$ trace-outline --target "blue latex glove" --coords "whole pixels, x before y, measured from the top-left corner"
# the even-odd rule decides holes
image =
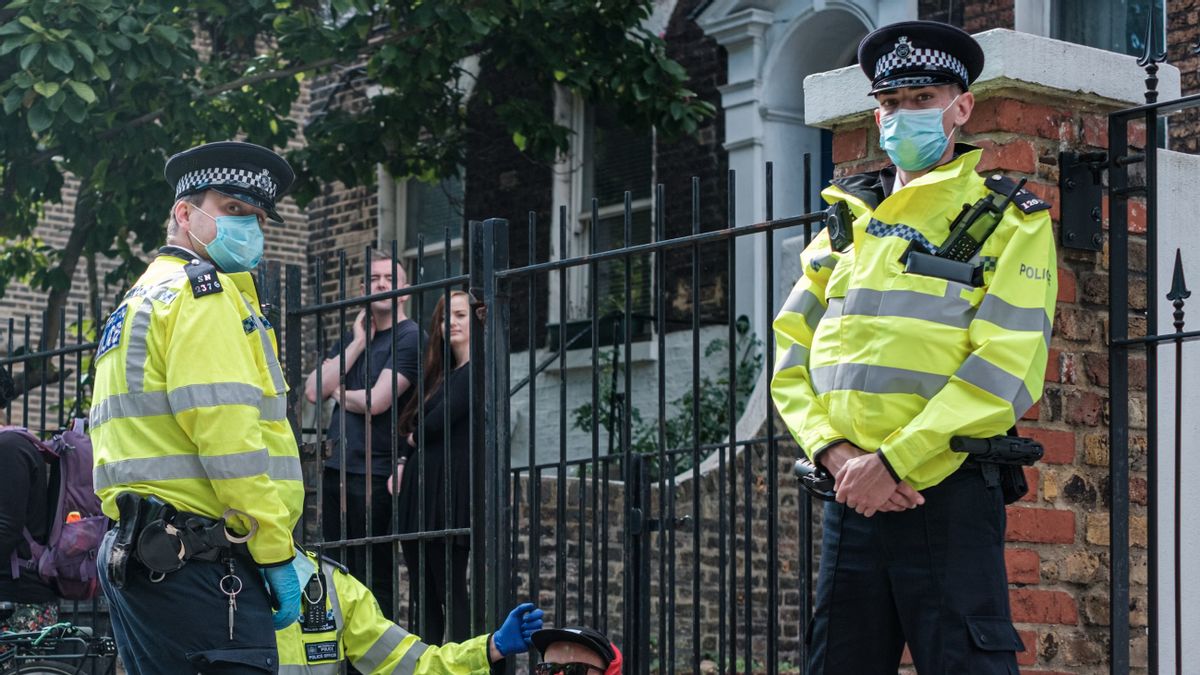
[[[503,657],[527,652],[531,646],[531,635],[542,628],[544,612],[536,607],[533,603],[523,603],[512,610],[501,626],[493,635],[493,642],[497,650]]]
[[[261,569],[268,586],[268,590],[278,608],[273,613],[273,623],[275,630],[280,630],[290,625],[298,620],[301,610],[301,588],[295,567],[300,556],[296,557],[291,564],[275,566]],[[307,564],[307,559],[298,562]]]

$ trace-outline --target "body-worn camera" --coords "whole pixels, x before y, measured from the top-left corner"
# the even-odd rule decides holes
[[[853,215],[845,201],[838,201],[831,205],[826,211],[825,226],[830,238],[832,250],[837,251],[843,251],[853,243]]]

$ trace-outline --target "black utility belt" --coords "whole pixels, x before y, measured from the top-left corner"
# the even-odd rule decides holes
[[[191,560],[218,561],[233,556],[251,559],[245,542],[250,536],[238,537],[228,532],[225,518],[213,518],[180,510],[154,496],[145,497],[126,491],[117,497],[117,503],[120,513],[113,550],[113,557],[123,564],[131,555],[154,575],[164,575],[178,570]]]

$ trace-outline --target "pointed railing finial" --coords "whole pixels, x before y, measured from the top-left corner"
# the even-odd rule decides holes
[[[1184,324],[1184,313],[1183,309],[1184,301],[1190,297],[1190,291],[1186,287],[1180,249],[1177,248],[1171,288],[1166,297],[1171,300],[1175,311],[1173,315],[1176,332],[1182,332]]]
[[[1147,74],[1145,81],[1147,89],[1145,97],[1147,103],[1156,103],[1158,96],[1157,88],[1158,82],[1158,64],[1166,59],[1166,51],[1165,47],[1160,51],[1155,51],[1157,32],[1155,28],[1155,20],[1156,12],[1153,5],[1147,15],[1147,22],[1145,46],[1144,53],[1137,63],[1144,68]]]

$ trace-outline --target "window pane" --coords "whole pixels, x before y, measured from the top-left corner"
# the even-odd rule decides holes
[[[405,234],[404,249],[416,248],[419,235],[424,234],[426,247],[444,242],[446,227],[450,228],[451,239],[460,238],[463,215],[463,186],[461,178],[455,177],[435,183],[426,183],[413,179],[406,182],[405,219]]]
[[[653,307],[651,296],[652,286],[652,257],[648,254],[629,258],[630,284],[627,291],[625,281],[625,261],[620,259],[605,261],[598,264],[597,275],[597,311],[602,316],[611,312],[624,313],[626,294],[630,299],[631,311],[636,315],[651,315]],[[623,247],[624,225],[623,215],[601,219],[597,233],[597,245],[599,250],[609,250]],[[645,209],[633,212],[631,245],[651,242],[651,210]]]
[[[1165,13],[1163,0],[1110,0],[1103,2],[1092,0],[1058,0],[1055,4],[1053,35],[1058,39],[1126,54],[1140,56],[1144,53],[1147,23],[1152,11],[1155,19],[1156,43],[1161,50]]]
[[[421,292],[421,307],[418,309],[417,296],[413,295],[406,310],[411,318],[418,321],[424,329],[429,330],[433,311],[437,302],[445,295],[445,290],[439,288]],[[426,254],[423,259],[423,269],[421,270],[420,281],[426,283],[446,278],[445,269],[446,260],[443,254],[434,255]],[[462,251],[458,247],[450,252],[450,276],[456,276],[462,273]],[[409,283],[418,283],[415,255],[406,259],[406,267],[409,271]],[[451,290],[466,290],[457,287]]]
[[[591,185],[585,185],[585,210],[590,207],[590,201],[593,196],[599,200],[602,206],[623,202],[625,191],[630,191],[634,200],[647,198],[651,196],[653,149],[653,134],[649,131],[634,131],[619,123],[615,114],[609,109],[597,108],[594,113],[592,131],[589,141],[591,157]]]

